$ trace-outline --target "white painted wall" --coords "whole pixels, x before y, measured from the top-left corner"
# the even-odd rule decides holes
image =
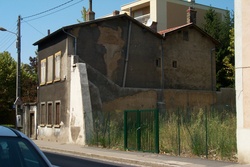
[[[237,120],[237,141],[238,159],[240,163],[250,164],[250,109],[250,89],[249,85],[250,79],[250,61],[249,57],[250,49],[250,40],[249,42],[250,34],[249,28],[250,26],[250,17],[249,19],[250,12],[249,8],[250,8],[250,0],[235,0],[235,59],[235,73],[236,77],[235,80],[236,98]]]
[[[72,64],[71,69],[70,92],[70,108],[69,129],[69,142],[75,143],[78,144],[85,145],[87,141],[91,140],[91,138],[93,131],[93,126],[92,111],[90,97],[88,81],[86,68],[86,64],[82,63],[79,63],[73,64],[73,55],[71,60]],[[75,142],[72,138],[72,135],[75,135],[72,131],[73,128],[80,128],[80,131]]]

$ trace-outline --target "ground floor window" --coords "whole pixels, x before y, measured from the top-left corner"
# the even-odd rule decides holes
[[[48,102],[47,109],[49,110],[47,110],[48,112],[47,117],[48,115],[47,121],[48,119],[48,124],[51,125],[53,124],[53,114],[52,116],[53,111],[53,107],[52,102]]]
[[[45,126],[46,122],[46,109],[45,102],[43,103],[41,103],[40,108],[40,124],[44,124]]]
[[[55,124],[58,125],[60,124],[60,117],[61,103],[57,101],[56,103],[55,101]]]

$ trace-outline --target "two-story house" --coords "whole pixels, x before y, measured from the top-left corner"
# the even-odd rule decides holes
[[[159,103],[165,103],[167,107],[171,105],[169,98],[175,98],[174,89],[183,90],[184,93],[176,98],[176,103],[183,105],[194,105],[197,103],[203,103],[210,104],[214,103],[215,87],[215,59],[213,49],[218,43],[194,24],[190,23],[158,33],[126,14],[122,14],[63,27],[35,43],[38,47],[38,69],[39,83],[37,108],[37,123],[38,139],[62,142],[69,142],[81,144],[85,144],[91,141],[94,132],[93,121],[99,117],[101,112],[117,110],[151,108],[157,108]],[[187,97],[187,94],[194,98],[177,100],[182,96]],[[191,90],[195,92],[188,92],[185,90]]]

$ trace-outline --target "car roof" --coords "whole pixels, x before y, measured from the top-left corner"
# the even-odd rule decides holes
[[[8,127],[2,126],[0,126],[0,136],[4,136],[8,137],[6,136],[11,137],[21,137],[26,138],[22,133],[14,129]]]

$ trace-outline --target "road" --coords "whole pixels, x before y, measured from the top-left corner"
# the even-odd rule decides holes
[[[109,162],[93,159],[78,156],[62,154],[57,153],[45,152],[44,150],[44,153],[54,166],[55,165],[61,167],[133,167],[128,165],[115,163]]]

